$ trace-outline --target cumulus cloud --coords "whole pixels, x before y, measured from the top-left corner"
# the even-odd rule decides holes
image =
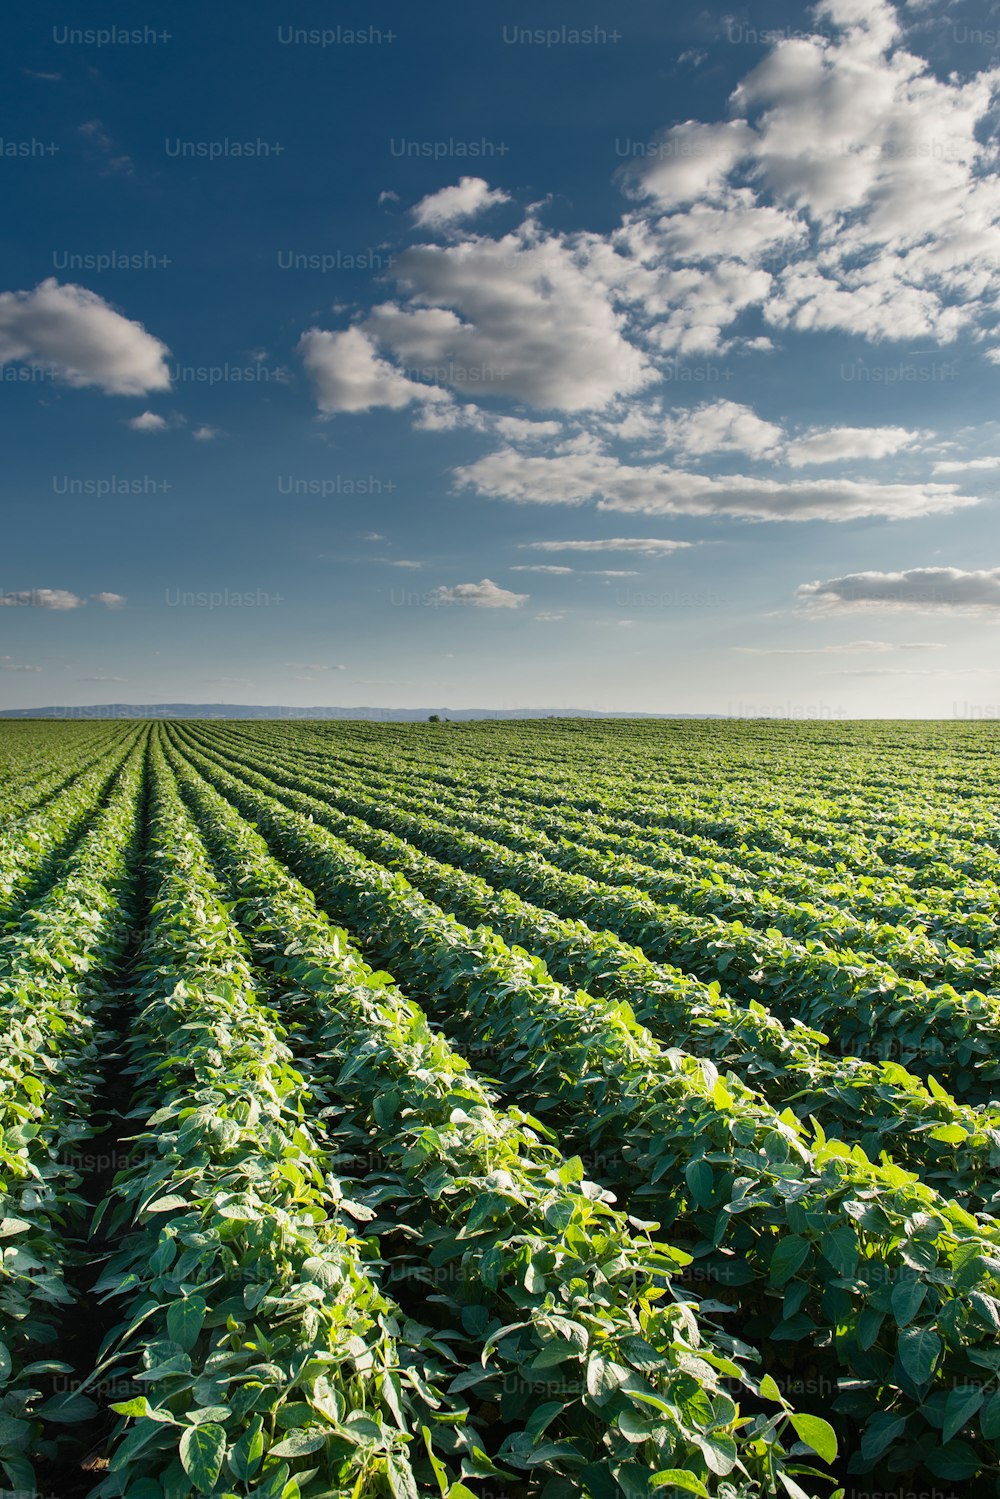
[[[128,420],[127,425],[133,430],[148,433],[166,431],[169,425],[166,419],[148,410]]]
[[[198,441],[211,441],[223,435],[221,429],[208,425],[199,425],[192,433],[193,438]]]
[[[880,459],[894,454],[920,441],[924,433],[897,426],[875,427],[849,427],[845,426],[818,430],[789,442],[784,450],[785,459],[793,467],[858,459]],[[935,472],[942,471],[939,465],[935,465]]]
[[[855,611],[913,611],[982,615],[1000,611],[1000,568],[968,571],[949,567],[930,567],[894,572],[864,572],[803,584],[796,591],[796,597],[807,606],[832,612]]]
[[[783,435],[781,427],[758,417],[750,407],[728,400],[705,403],[667,418],[664,423],[664,432],[668,445],[690,456],[697,456],[717,452],[740,452],[757,458],[770,453],[777,447]]]
[[[108,609],[116,610],[124,607],[127,601],[126,596],[112,592],[100,592],[90,596],[93,601],[97,602]]]
[[[502,608],[517,608],[527,601],[529,595],[519,594],[503,589],[490,580],[485,578],[478,583],[469,583],[457,584],[452,587],[442,586],[434,590],[432,596],[435,602],[441,604],[463,604],[481,608],[495,609]]]
[[[931,338],[944,343],[988,314],[1000,285],[1000,220],[993,112],[1000,71],[992,66],[969,78],[938,77],[925,60],[908,50],[893,7],[875,0],[833,0],[813,10],[817,34],[779,39],[733,92],[727,122],[688,121],[667,130],[626,172],[628,190],[643,206],[635,235],[697,265],[734,261],[757,268],[778,244],[785,260],[759,298],[769,321],[780,328],[845,330],[875,339]]]
[[[95,386],[109,394],[140,395],[171,387],[166,359],[169,349],[137,323],[126,318],[98,295],[74,283],[62,285],[54,278],[47,278],[32,291],[0,292],[0,364],[17,361],[51,371],[57,378],[74,387]]]
[[[637,196],[652,196],[661,207],[674,207],[721,192],[734,169],[753,155],[758,145],[757,134],[744,119],[717,124],[688,121],[666,129],[639,159],[639,164],[626,170],[624,174]]]
[[[441,382],[465,394],[505,394],[538,407],[575,411],[600,409],[618,396],[636,392],[657,378],[648,358],[626,338],[624,314],[617,309],[615,292],[605,267],[592,264],[586,243],[537,232],[531,224],[496,241],[474,236],[450,245],[417,245],[403,252],[394,262],[394,273],[407,294],[405,303],[387,302],[374,309],[366,325],[406,366],[432,369]]]
[[[303,334],[299,341],[298,349],[311,382],[318,406],[323,413],[360,412],[377,407],[402,408],[413,402],[443,399],[445,393],[435,386],[412,380],[379,355],[372,339],[361,328],[353,327],[338,333],[314,328]]]
[[[476,216],[489,208],[509,201],[509,195],[499,189],[491,189],[483,178],[463,176],[457,185],[447,187],[425,197],[413,208],[413,215],[416,225],[434,230],[445,228],[458,221]]]
[[[455,485],[472,488],[479,494],[520,503],[578,505],[595,500],[597,509],[655,515],[730,516],[751,521],[845,521],[874,517],[897,520],[952,511],[978,503],[978,498],[958,493],[955,485],[930,483],[886,484],[839,479],[781,481],[744,475],[709,476],[660,465],[631,466],[607,455],[588,454],[548,457],[527,455],[507,448],[455,469]]]

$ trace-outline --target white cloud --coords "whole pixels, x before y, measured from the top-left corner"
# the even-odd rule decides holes
[[[793,467],[858,459],[880,459],[894,454],[920,441],[925,434],[898,426],[876,427],[845,427],[818,430],[790,441],[784,449],[785,460]],[[940,471],[940,465],[935,465],[935,472]]]
[[[9,656],[5,656],[0,659],[0,670],[5,671],[35,673],[41,673],[43,669],[40,666],[16,663]]]
[[[550,612],[542,612],[535,616],[536,621],[541,622],[555,622],[565,619],[564,613]]]
[[[957,473],[977,471],[991,471],[1000,468],[1000,456],[989,456],[979,458],[963,460],[944,460],[935,462],[933,469],[934,474],[949,473]]]
[[[123,608],[127,601],[127,597],[118,593],[108,592],[100,592],[90,596],[92,600],[99,603],[107,609],[116,610]]]
[[[510,571],[522,571],[545,574],[560,575],[572,574],[575,570],[568,566],[537,564],[520,564],[511,567]]]
[[[910,51],[891,5],[835,0],[814,10],[817,34],[780,39],[734,90],[726,123],[689,121],[666,130],[650,152],[625,170],[630,190],[645,206],[627,230],[633,242],[661,243],[674,265],[679,257],[704,266],[739,261],[760,268],[779,246],[786,262],[760,296],[768,320],[780,328],[847,330],[873,339],[930,338],[945,343],[964,327],[989,326],[1000,282],[1000,213],[993,106],[1000,76],[995,65],[967,78],[937,75],[923,58]],[[656,207],[669,212],[654,221]]]
[[[445,604],[465,604],[480,608],[517,608],[527,601],[529,595],[515,593],[501,588],[490,580],[485,578],[478,583],[463,583],[451,587],[441,586],[433,591],[434,602]]]
[[[560,435],[562,431],[562,424],[557,421],[535,421],[513,417],[500,417],[495,420],[494,425],[496,431],[509,440],[531,440]]]
[[[58,589],[41,588],[0,593],[0,607],[36,607],[60,611],[70,610],[83,606],[86,601],[70,591]]]
[[[652,197],[663,207],[682,205],[722,191],[732,170],[755,152],[758,142],[756,134],[744,119],[715,124],[703,123],[690,120],[665,130],[640,158],[638,164],[625,169],[624,176],[637,195]]]
[[[882,484],[841,479],[779,481],[738,474],[714,477],[653,464],[644,466],[628,465],[606,455],[529,456],[504,448],[454,471],[457,487],[469,486],[480,494],[520,503],[577,505],[596,500],[596,509],[655,515],[731,516],[750,521],[846,521],[869,517],[904,519],[949,512],[978,503],[978,498],[959,494],[952,483]]]
[[[169,424],[166,419],[148,410],[128,420],[127,424],[132,430],[149,433],[167,430]]]
[[[447,187],[423,198],[413,209],[413,217],[418,226],[437,230],[448,227],[458,221],[476,216],[489,208],[509,201],[509,195],[499,189],[490,189],[488,184],[483,178],[463,176],[457,185]]]
[[[374,341],[357,326],[338,332],[331,332],[313,328],[302,335],[298,347],[320,410],[326,413],[367,411],[375,407],[403,408],[412,402],[442,399],[444,394],[439,388],[411,380],[378,355]]]
[[[0,293],[0,364],[17,361],[52,371],[57,378],[74,387],[96,386],[108,394],[137,395],[171,388],[166,359],[169,349],[137,323],[127,319],[98,295],[76,284],[60,285],[55,278],[48,278],[32,291]]]
[[[625,338],[625,316],[616,309],[617,294],[607,266],[593,262],[597,241],[543,235],[531,223],[497,241],[475,236],[447,246],[419,245],[404,251],[394,263],[394,273],[407,294],[406,305],[391,302],[375,307],[366,325],[406,367],[418,368],[466,395],[504,394],[540,407],[577,411],[605,408],[618,395],[634,393],[656,378],[648,358]],[[610,257],[625,267],[623,257]]]
[[[667,556],[678,550],[691,548],[692,542],[654,538],[617,538],[603,539],[555,541],[546,541],[520,544],[522,550],[555,551],[597,552],[612,551],[632,552],[646,556]]]
[[[943,567],[931,567],[895,572],[864,572],[800,585],[795,594],[805,605],[831,612],[858,611],[887,611],[952,612],[960,614],[986,614],[1000,610],[1000,568],[972,571]]]
[[[342,671],[347,668],[343,665],[339,664],[333,665],[318,663],[286,663],[291,668],[299,671],[314,672]]]
[[[223,435],[220,429],[207,425],[199,425],[192,433],[193,438],[198,441],[211,441]]]
[[[728,451],[745,453],[754,457],[761,457],[775,451],[783,435],[781,427],[758,417],[749,407],[726,399],[705,403],[667,418],[664,423],[664,433],[668,445],[692,456]]]

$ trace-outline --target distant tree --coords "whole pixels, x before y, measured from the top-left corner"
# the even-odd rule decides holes
[[[441,719],[439,715],[433,714],[428,717],[428,722],[433,723],[440,723]]]

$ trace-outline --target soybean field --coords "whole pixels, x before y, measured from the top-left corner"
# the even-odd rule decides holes
[[[51,1499],[572,1499],[1000,1493],[1000,1135],[1000,738],[989,723],[555,720],[460,723],[7,721],[0,725],[0,1001],[5,1042],[0,1060],[0,1493]]]

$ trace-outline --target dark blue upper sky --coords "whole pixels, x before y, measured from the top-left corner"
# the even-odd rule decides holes
[[[271,5],[254,0],[238,8],[18,6],[4,18],[0,336],[7,541],[0,591],[6,705],[118,700],[579,706],[690,711],[941,714],[988,711],[1000,698],[991,649],[1000,597],[996,517],[1000,205],[996,161],[1000,20],[985,6],[838,0],[814,12],[784,4],[682,13],[655,3],[461,7]]]

